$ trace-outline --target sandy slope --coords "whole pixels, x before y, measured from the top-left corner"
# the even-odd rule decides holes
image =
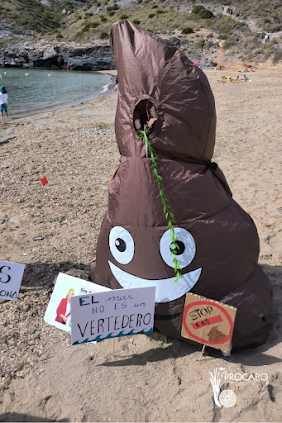
[[[59,271],[87,279],[89,266],[95,255],[96,242],[102,217],[107,205],[107,183],[117,164],[119,157],[114,136],[115,94],[71,108],[4,123],[0,127],[0,184],[0,259],[27,264],[19,300],[0,304],[1,371],[2,377],[0,392],[0,421],[163,421],[280,421],[282,413],[282,315],[280,306],[282,297],[282,199],[281,186],[282,176],[281,111],[282,103],[281,68],[275,67],[248,74],[253,82],[242,84],[220,84],[216,81],[223,74],[215,71],[207,72],[215,96],[218,116],[217,141],[214,159],[224,171],[235,198],[255,220],[261,240],[260,262],[272,281],[274,293],[273,311],[268,320],[270,330],[267,343],[259,348],[234,354],[227,359],[213,350],[206,350],[203,359],[199,362],[201,348],[174,341],[158,333],[116,339],[113,352],[113,340],[107,340],[96,345],[70,346],[69,336],[45,324],[42,320],[52,289],[53,281]],[[267,373],[268,381],[235,382],[223,388],[233,390],[237,396],[237,402],[233,408],[218,408],[214,402],[209,373],[216,367],[224,367],[229,373]],[[46,175],[50,183],[43,189],[38,179]],[[42,241],[32,241],[39,236],[45,237]]]

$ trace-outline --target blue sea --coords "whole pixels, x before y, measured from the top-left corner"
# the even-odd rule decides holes
[[[35,69],[20,69],[0,68],[0,73],[2,77],[0,80],[0,86],[5,86],[9,97],[8,102],[9,116],[16,118],[28,115],[70,106],[94,99],[109,92],[112,84],[112,78],[110,75],[97,72],[83,72],[59,70],[59,71]]]

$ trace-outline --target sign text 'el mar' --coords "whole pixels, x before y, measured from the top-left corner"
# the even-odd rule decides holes
[[[237,308],[191,293],[187,293],[185,302],[181,335],[186,338],[220,350],[225,350],[231,345],[234,324]]]
[[[14,263],[4,261],[0,261],[0,299],[9,300],[13,300],[17,299],[21,283],[23,276],[25,266],[24,264]]]
[[[153,332],[155,303],[155,287],[145,287],[143,288],[121,289],[104,292],[85,295],[75,296],[71,298],[72,321],[71,324],[71,341],[72,345],[93,341],[100,341],[104,339],[144,333],[145,334]]]

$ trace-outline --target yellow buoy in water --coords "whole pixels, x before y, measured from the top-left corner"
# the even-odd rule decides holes
[[[25,76],[29,76],[29,73],[25,73]]]
[[[48,77],[52,76],[50,75],[52,74],[48,74]]]
[[[6,72],[4,72],[4,75],[6,75]]]

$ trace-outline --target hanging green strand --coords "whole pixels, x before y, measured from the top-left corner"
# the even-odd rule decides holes
[[[176,257],[177,251],[180,248],[177,242],[177,238],[173,224],[175,223],[175,217],[173,213],[168,209],[172,208],[168,205],[168,201],[164,194],[164,185],[162,182],[162,177],[159,175],[156,161],[157,157],[154,153],[154,151],[151,145],[146,132],[146,127],[144,124],[144,131],[138,136],[144,138],[147,148],[148,152],[148,156],[150,156],[153,165],[154,171],[155,176],[157,181],[159,192],[163,207],[163,211],[171,234],[171,242],[170,246],[171,250],[171,254],[174,254],[175,256],[173,259],[175,274],[175,278],[173,283],[177,283],[182,276],[180,272],[182,269],[178,262]]]

